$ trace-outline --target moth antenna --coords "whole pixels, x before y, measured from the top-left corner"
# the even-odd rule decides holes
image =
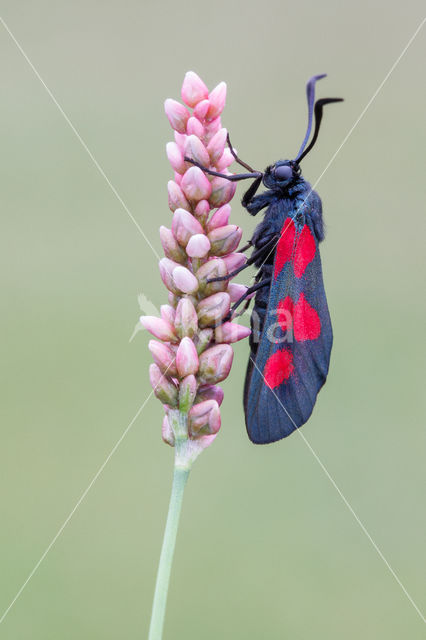
[[[318,137],[321,122],[323,114],[323,107],[327,104],[344,101],[342,98],[326,98],[318,100],[315,104],[314,110],[315,118],[315,127],[313,136],[311,141],[308,147],[297,157],[296,162],[299,163],[309,152],[313,147]]]
[[[306,87],[306,91],[308,107],[308,123],[306,133],[303,141],[297,156],[296,161],[298,161],[309,139],[312,127],[312,122],[314,110],[315,94],[315,85],[317,81],[325,77],[328,74],[320,74],[310,78],[308,82]]]

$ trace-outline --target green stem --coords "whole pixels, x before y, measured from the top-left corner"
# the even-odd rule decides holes
[[[168,589],[179,521],[185,485],[189,474],[189,468],[184,468],[180,466],[175,466],[174,471],[172,489],[167,519],[158,570],[150,626],[148,640],[161,640],[163,632]]]

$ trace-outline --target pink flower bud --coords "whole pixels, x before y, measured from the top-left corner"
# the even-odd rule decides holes
[[[212,207],[219,207],[227,203],[231,200],[234,195],[236,188],[236,184],[224,178],[214,177],[211,183],[211,195],[209,198],[209,202]]]
[[[180,186],[182,179],[182,175],[174,171],[174,176],[173,178],[175,183],[179,186]]]
[[[197,393],[197,389],[198,385],[195,376],[191,374],[187,376],[180,381],[179,388],[179,410],[184,413],[187,413],[192,406],[195,400]]]
[[[175,320],[175,310],[171,305],[167,304],[168,305],[161,305],[160,310],[161,315],[162,319],[168,322],[173,326],[174,326]]]
[[[222,155],[216,163],[216,167],[219,172],[222,172],[228,168],[235,160],[229,148],[225,148],[225,149]]]
[[[174,212],[172,220],[172,231],[175,238],[176,238],[180,245],[186,246],[191,237],[196,234],[203,234],[204,232],[202,226],[195,217],[186,210],[178,207]]]
[[[236,283],[230,283],[228,286],[228,291],[232,303],[237,302],[246,292],[248,287],[244,285]]]
[[[206,223],[209,216],[210,210],[210,205],[208,200],[200,200],[197,204],[193,212],[193,215],[196,216],[200,223],[204,226]]]
[[[220,410],[218,404],[215,400],[206,400],[192,407],[189,413],[189,431],[191,435],[196,436],[200,434],[213,434],[218,432],[221,424],[220,417]]]
[[[174,142],[168,142],[166,145],[166,151],[168,159],[171,165],[175,172],[182,174],[185,172],[186,168],[185,162],[181,151],[178,145]]]
[[[234,251],[239,245],[242,235],[242,229],[234,225],[227,225],[212,230],[208,235],[211,245],[211,252],[215,255],[219,256],[226,255]]]
[[[217,118],[208,123],[208,124],[205,129],[206,129],[205,134],[205,138],[207,142],[211,140],[216,133],[221,129],[221,119],[222,118],[218,117]]]
[[[190,207],[180,186],[174,181],[170,180],[168,183],[168,199],[169,207],[173,213],[177,208],[189,209]]]
[[[186,251],[188,255],[192,258],[200,258],[205,257],[208,253],[210,249],[210,242],[206,235],[202,234],[195,234],[190,238],[186,247]]]
[[[175,322],[174,324],[177,335],[181,338],[185,336],[192,338],[198,330],[198,319],[196,310],[191,300],[185,297],[180,299],[176,307]]]
[[[155,363],[159,368],[163,374],[167,374],[169,376],[177,376],[177,368],[175,360],[176,358],[175,354],[169,346],[163,342],[159,342],[155,340],[149,340],[148,347],[153,357]]]
[[[209,232],[218,227],[224,226],[228,224],[229,219],[231,211],[231,208],[229,204],[225,204],[225,205],[219,208],[211,217],[207,224],[207,231]]]
[[[175,130],[174,135],[175,141],[179,148],[182,153],[184,152],[186,142],[186,138],[187,138],[186,134],[182,134],[176,131]]]
[[[185,76],[181,91],[182,100],[191,108],[195,107],[200,102],[208,97],[208,88],[197,74],[192,71],[188,71]]]
[[[227,87],[225,82],[221,82],[211,91],[208,98],[210,103],[210,107],[206,117],[211,120],[217,117],[221,114],[225,105],[226,99],[226,91]]]
[[[185,156],[190,158],[194,160],[204,166],[208,167],[210,164],[210,158],[209,153],[204,145],[200,139],[195,135],[189,135],[186,141],[185,152]]]
[[[219,406],[221,405],[224,397],[224,393],[221,387],[213,385],[204,385],[199,388],[196,396],[195,403],[201,402],[205,400],[215,400]]]
[[[214,334],[214,330],[210,328],[206,328],[199,331],[197,335],[196,346],[198,355],[200,355],[210,343],[212,339]]]
[[[210,212],[210,206],[208,200],[200,200],[197,204],[194,211],[194,215],[198,218],[206,218]]]
[[[204,100],[203,100],[196,105],[194,109],[193,114],[198,120],[203,121],[205,118],[210,107],[210,103],[208,99]]]
[[[204,263],[197,271],[195,274],[200,284],[200,288],[204,295],[208,295],[220,291],[226,291],[228,284],[227,280],[217,282],[207,283],[207,280],[212,278],[221,277],[227,275],[227,269],[224,260],[220,258],[214,258]]]
[[[162,426],[162,438],[165,443],[170,445],[172,447],[176,446],[175,445],[175,437],[172,429],[169,422],[168,417],[166,414],[163,419]]]
[[[181,186],[184,193],[187,198],[192,201],[198,201],[204,199],[209,199],[212,191],[212,188],[210,183],[203,171],[198,167],[192,165],[186,172],[182,180]]]
[[[149,373],[151,385],[157,398],[164,404],[171,406],[176,407],[178,403],[178,394],[177,387],[162,374],[160,368],[154,363],[149,366]]]
[[[247,258],[244,254],[240,253],[232,253],[222,258],[225,263],[226,268],[228,273],[232,272],[245,264],[247,260]]]
[[[231,346],[227,344],[221,344],[210,347],[199,356],[199,367],[198,378],[201,384],[215,384],[225,379],[228,375],[232,365],[233,355],[233,351]]]
[[[216,163],[222,155],[225,147],[227,136],[227,130],[224,128],[222,128],[213,136],[208,144],[207,149],[212,164]]]
[[[230,299],[229,294],[222,292],[218,292],[200,301],[197,308],[199,326],[203,328],[216,324],[221,321],[229,311],[230,307]]]
[[[179,264],[168,258],[162,258],[159,262],[159,269],[161,278],[166,287],[170,291],[174,293],[178,293],[179,289],[177,288],[173,279],[173,272],[175,268],[179,266]]]
[[[222,324],[215,329],[215,341],[219,343],[234,343],[249,336],[251,332],[249,328],[242,325],[237,324],[233,322],[227,322]]]
[[[199,120],[195,117],[191,116],[188,121],[186,130],[188,135],[194,135],[198,137],[199,138],[203,138],[205,135],[205,131],[204,127]]]
[[[179,299],[180,298],[170,291],[168,293],[168,301],[170,305],[175,306],[177,303]]]
[[[159,232],[160,230],[160,238],[163,248],[166,257],[177,262],[182,263],[186,262],[186,256],[185,252],[182,248],[178,243],[176,239],[171,230],[164,226],[161,226]]]
[[[176,334],[173,326],[161,318],[158,318],[154,316],[140,316],[140,322],[144,329],[148,330],[152,335],[160,340],[167,341],[175,342],[177,338],[176,339]]]
[[[189,337],[184,337],[179,344],[176,355],[176,365],[179,376],[184,377],[191,374],[196,374],[198,370],[198,355],[194,344]]]
[[[197,278],[186,267],[182,266],[177,266],[174,270],[172,275],[174,283],[177,288],[184,293],[191,294],[195,293],[198,289],[199,284]]]
[[[178,102],[172,99],[167,99],[164,104],[165,112],[168,119],[172,128],[181,133],[185,133],[186,129],[186,124],[190,114],[186,108]]]

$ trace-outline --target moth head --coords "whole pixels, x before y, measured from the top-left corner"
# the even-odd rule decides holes
[[[285,189],[293,183],[300,175],[300,166],[294,161],[285,160],[283,161],[279,161],[272,165],[266,168],[263,178],[263,182],[266,187],[274,189],[274,188]]]

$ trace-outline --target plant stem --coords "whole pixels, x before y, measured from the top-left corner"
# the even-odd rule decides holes
[[[172,489],[166,525],[164,535],[157,576],[149,633],[148,640],[162,640],[168,589],[179,521],[185,485],[189,474],[189,468],[185,468],[175,465],[174,470]]]

